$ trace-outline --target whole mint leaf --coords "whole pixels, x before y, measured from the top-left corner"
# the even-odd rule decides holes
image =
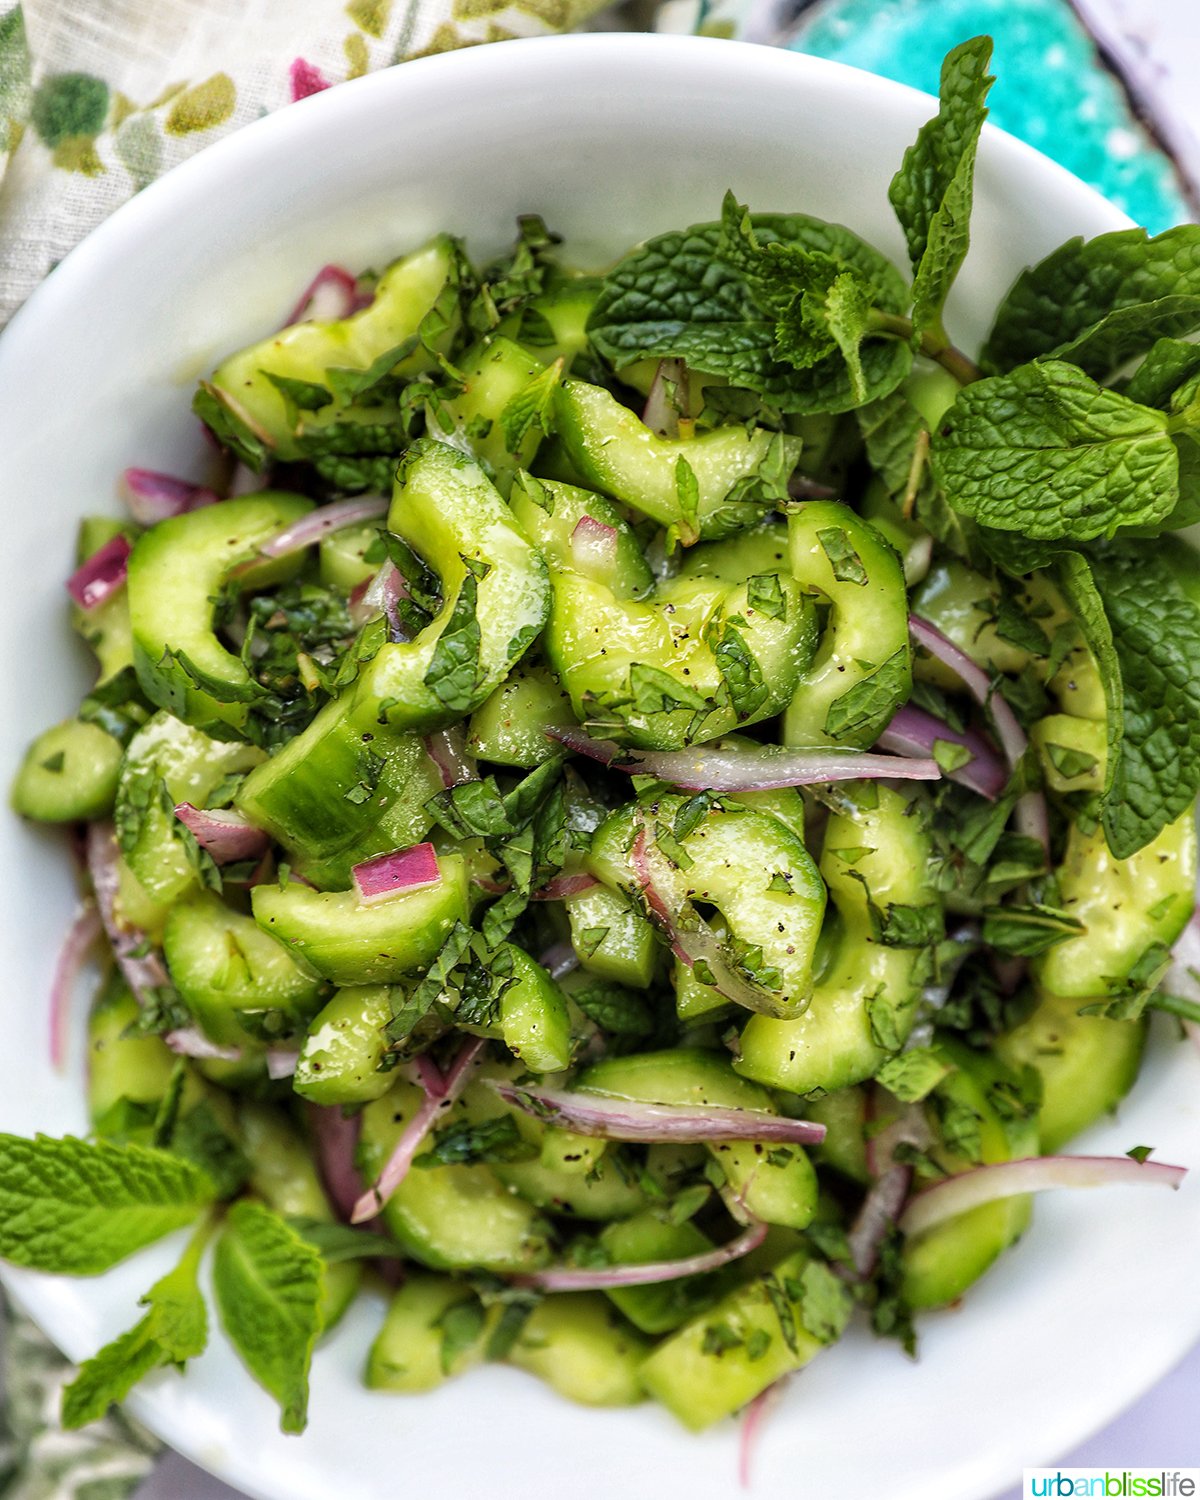
[[[1114,534],[1120,527],[1161,523],[1171,512],[1178,497],[1179,460],[1163,414],[1101,387],[1074,365],[1049,361],[1022,366],[1008,375],[981,380],[963,390],[940,424],[930,452],[935,475],[955,510],[997,530],[1018,532],[1029,538],[1086,540]]]
[[[1000,307],[980,359],[985,372],[1004,372],[1033,358],[1062,358],[1101,378],[1110,375],[1123,362],[1163,337],[1186,335],[1200,326],[1200,225],[1182,225],[1152,238],[1141,228],[1116,231],[1090,240],[1072,239],[1020,275]]]
[[[1096,585],[1108,618],[1123,685],[1123,735],[1102,819],[1108,846],[1119,859],[1133,854],[1189,809],[1200,790],[1200,610],[1186,595],[1169,566],[1160,558],[1127,544],[1108,548],[1090,561]]]
[[[173,1154],[133,1144],[90,1143],[70,1137],[57,1140],[39,1136],[31,1140],[0,1134],[0,1258],[38,1270],[73,1275],[99,1274],[174,1230],[189,1224],[215,1198],[214,1186],[202,1171]]]
[[[931,333],[943,343],[942,312],[946,298],[969,247],[969,223],[972,203],[974,167],[979,136],[987,113],[986,96],[994,80],[986,73],[992,51],[992,38],[983,35],[963,42],[946,56],[941,71],[938,115],[923,126],[891,184],[888,195],[903,230],[913,269],[913,322],[915,335]]]
[[[643,358],[680,357],[697,372],[726,376],[732,383],[769,397],[780,409],[799,412],[834,412],[852,409],[859,402],[843,357],[836,349],[801,371],[776,356],[778,301],[766,298],[747,281],[741,251],[730,261],[730,241],[719,222],[656,237],[625,258],[607,275],[589,321],[589,334],[602,356],[618,368]],[[750,215],[754,240],[765,248],[777,242],[838,263],[842,272],[855,272],[871,289],[876,307],[901,316],[909,303],[905,282],[886,258],[844,227],[806,216]],[[862,344],[862,381],[869,400],[895,388],[911,366],[911,350],[894,339],[873,339]]]
[[[280,1402],[282,1431],[299,1433],[307,1424],[308,1379],[314,1345],[321,1328],[321,1304],[324,1274],[321,1253],[278,1215],[257,1202],[242,1199],[231,1210],[215,1249],[213,1284],[224,1328],[250,1372]]]

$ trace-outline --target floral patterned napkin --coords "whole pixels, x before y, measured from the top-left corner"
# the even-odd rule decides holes
[[[8,9],[0,2],[0,325],[5,321],[60,258],[125,200],[178,162],[250,120],[349,78],[410,58],[476,43],[573,29],[607,0],[29,0]]]

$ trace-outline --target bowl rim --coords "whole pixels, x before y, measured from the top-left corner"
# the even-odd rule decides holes
[[[181,200],[221,184],[231,171],[253,172],[256,164],[284,149],[301,148],[306,136],[341,129],[416,76],[427,86],[444,75],[448,86],[480,86],[491,75],[524,65],[524,58],[557,57],[564,64],[575,55],[618,67],[629,54],[654,54],[666,65],[687,69],[695,59],[725,55],[750,87],[755,77],[773,75],[802,87],[806,78],[835,78],[864,97],[865,109],[877,101],[920,101],[927,117],[937,102],[925,92],[842,63],[782,48],[722,38],[632,32],[628,33],[571,33],[509,40],[421,57],[346,81],[240,127],[181,162],[125,202],[66,254],[13,315],[4,332],[23,331],[37,320],[57,317],[58,307],[129,242],[153,234],[157,225],[173,217]],[[1092,210],[1118,229],[1134,222],[1095,189],[1027,143],[987,123],[981,150],[997,162],[1006,157],[1013,172],[1033,171],[1079,203],[1090,200]],[[252,1471],[237,1463],[210,1458],[186,1430],[159,1418],[153,1394],[136,1390],[126,1405],[174,1449],[219,1478],[262,1495]],[[1104,1426],[1151,1386],[1128,1390],[1119,1405],[1097,1411],[1088,1429],[1073,1426],[1047,1461]],[[0,1282],[37,1323],[37,1298],[29,1281],[0,1264]],[[1186,1354],[1194,1339],[1190,1329],[1157,1359],[1154,1379],[1160,1378]],[[13,376],[17,339],[0,338],[0,383]]]

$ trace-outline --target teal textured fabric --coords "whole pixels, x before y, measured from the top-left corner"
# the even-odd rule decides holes
[[[820,0],[803,16],[791,48],[841,61],[936,93],[941,60],[948,49],[969,36],[987,32],[995,38],[994,70],[998,79],[989,99],[992,121],[1059,161],[1155,233],[1190,217],[1173,165],[1134,118],[1120,84],[1100,62],[1094,45],[1067,0]]]

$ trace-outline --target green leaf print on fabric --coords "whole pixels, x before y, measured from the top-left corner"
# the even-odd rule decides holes
[[[232,115],[237,99],[234,83],[227,73],[220,72],[180,94],[175,100],[165,122],[165,130],[172,135],[183,135],[207,130],[223,123]]]
[[[32,101],[31,118],[36,131],[44,143],[53,150],[79,138],[91,141],[103,128],[109,107],[109,89],[104,81],[87,73],[70,72],[47,76],[37,88]]]
[[[19,5],[0,15],[0,155],[13,151],[19,142],[31,105],[30,63],[23,14]]]

